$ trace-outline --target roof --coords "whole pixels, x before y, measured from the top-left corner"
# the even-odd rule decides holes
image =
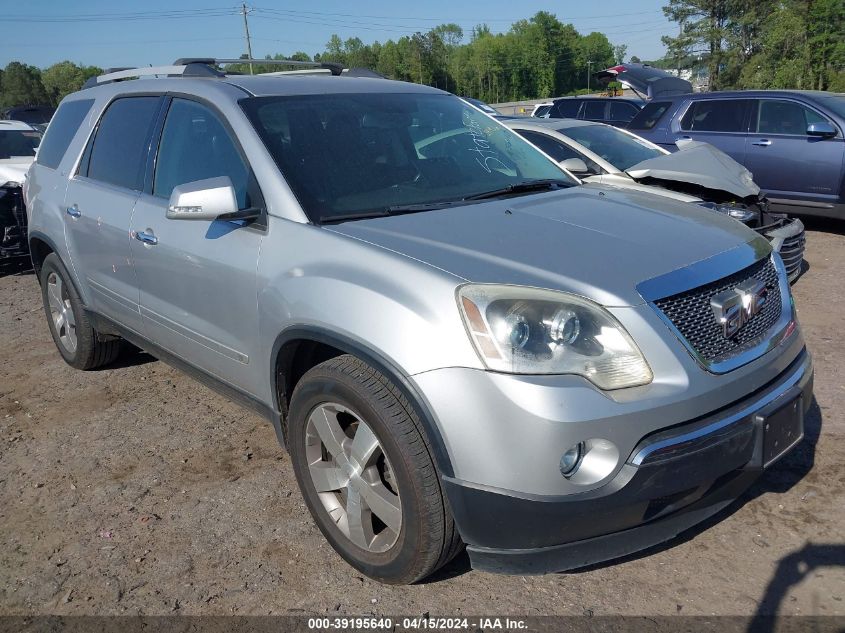
[[[577,99],[613,100],[614,101],[625,101],[640,104],[644,103],[642,99],[634,97],[614,97],[598,95],[575,95],[573,96],[567,96],[555,98],[553,102],[564,100]]]
[[[0,120],[0,131],[35,131],[35,128],[28,124],[20,121],[10,120]]]
[[[507,120],[506,123],[517,123],[524,126],[530,126],[555,130],[571,129],[571,128],[595,126],[604,126],[608,125],[600,122],[584,120],[562,118],[556,119],[546,119],[534,117],[515,117]]]
[[[333,76],[329,74],[310,74],[284,73],[272,76],[228,75],[217,80],[237,86],[255,96],[260,96],[353,93],[430,93],[449,94],[441,90],[427,86],[407,82],[365,77],[343,76]],[[201,81],[216,81],[207,79]]]
[[[697,99],[726,98],[724,97],[739,98],[768,97],[779,96],[801,96],[813,100],[841,96],[845,96],[841,93],[835,93],[823,91],[805,90],[775,89],[760,89],[756,90],[731,90],[696,93],[691,93],[680,95],[675,95],[664,97],[656,97],[653,101],[669,101],[693,97]]]

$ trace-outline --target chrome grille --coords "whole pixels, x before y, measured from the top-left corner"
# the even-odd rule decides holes
[[[778,251],[784,263],[788,277],[792,280],[800,273],[802,265],[806,240],[804,231],[793,237],[786,238]]]
[[[771,259],[766,258],[739,272],[706,285],[665,298],[654,301],[655,306],[666,316],[694,350],[707,362],[719,361],[761,337],[778,321],[782,309],[781,294],[777,271]],[[724,337],[721,325],[717,321],[710,304],[711,298],[719,293],[733,288],[752,277],[765,283],[769,292],[767,302],[761,311],[753,317],[730,339]]]

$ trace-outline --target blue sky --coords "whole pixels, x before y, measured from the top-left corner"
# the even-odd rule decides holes
[[[142,3],[123,0],[0,0],[0,14],[4,27],[0,47],[0,67],[15,59],[43,67],[64,59],[104,67],[167,64],[179,57],[236,57],[245,51],[242,17],[237,14],[240,4],[229,4],[224,0],[146,0]],[[529,17],[540,10],[550,11],[563,21],[573,23],[580,32],[603,31],[614,44],[628,44],[628,54],[651,60],[664,54],[660,35],[676,32],[678,27],[664,18],[661,9],[667,0],[605,0],[601,2],[548,2],[491,0],[475,3],[436,0],[406,4],[388,0],[359,0],[355,2],[328,0],[317,3],[295,3],[272,0],[257,0],[246,4],[256,9],[248,16],[255,57],[302,50],[310,54],[322,51],[325,43],[334,32],[344,39],[357,35],[366,43],[393,39],[446,22],[456,22],[464,28],[467,39],[472,26],[486,22],[494,32],[507,30],[513,21]]]

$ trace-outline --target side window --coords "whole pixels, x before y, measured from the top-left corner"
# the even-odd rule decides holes
[[[557,140],[539,132],[522,130],[516,130],[520,135],[554,159],[559,162],[571,158],[583,158],[580,154],[565,144]]]
[[[781,100],[760,100],[756,131],[761,134],[774,134],[805,135],[807,127],[810,123],[830,122],[815,112],[796,102]]]
[[[629,103],[621,101],[610,101],[610,111],[609,120],[627,122],[632,120],[639,111],[637,107]]]
[[[645,105],[629,123],[628,129],[635,129],[650,130],[656,125],[671,105],[671,102],[650,102]]]
[[[179,185],[215,177],[227,176],[232,180],[240,210],[251,206],[249,194],[250,172],[230,135],[218,116],[206,106],[190,100],[174,99],[169,109],[163,130],[158,152],[153,188],[153,195],[164,198],[169,198],[174,188]]]
[[[714,100],[694,101],[681,120],[681,129],[685,131],[738,132],[745,131],[744,123],[748,100],[734,99]]]
[[[40,146],[36,160],[38,164],[54,169],[58,167],[73,138],[78,130],[82,122],[93,106],[94,100],[90,99],[65,102],[59,107],[50,124],[46,135]]]
[[[583,119],[590,120],[605,121],[605,112],[607,103],[603,101],[588,101],[585,105]]]
[[[557,102],[556,109],[558,118],[577,118],[579,109],[582,103],[581,101],[574,99],[567,99]]]
[[[81,170],[89,178],[120,187],[141,191],[143,184],[143,173],[146,162],[149,141],[161,98],[154,96],[144,97],[126,97],[115,100],[107,109],[100,120],[93,142],[87,151],[87,167]]]

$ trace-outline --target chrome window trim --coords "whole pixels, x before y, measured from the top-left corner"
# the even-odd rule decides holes
[[[780,256],[773,252],[769,255],[777,271],[781,296],[781,316],[761,340],[752,341],[735,351],[729,356],[716,361],[708,361],[695,349],[665,314],[655,305],[657,300],[694,289],[720,279],[743,269],[760,260],[757,249],[750,251],[745,249],[741,252],[731,250],[714,257],[639,284],[637,289],[658,317],[681,343],[693,359],[707,371],[714,374],[724,374],[755,360],[782,343],[790,333],[789,329],[794,321],[794,309],[785,267]]]
[[[671,446],[697,440],[717,432],[736,423],[746,420],[757,411],[786,394],[791,388],[800,383],[806,372],[805,363],[802,363],[787,379],[755,402],[734,413],[696,430],[660,441],[644,447],[638,451],[627,463],[639,466],[653,453]]]

